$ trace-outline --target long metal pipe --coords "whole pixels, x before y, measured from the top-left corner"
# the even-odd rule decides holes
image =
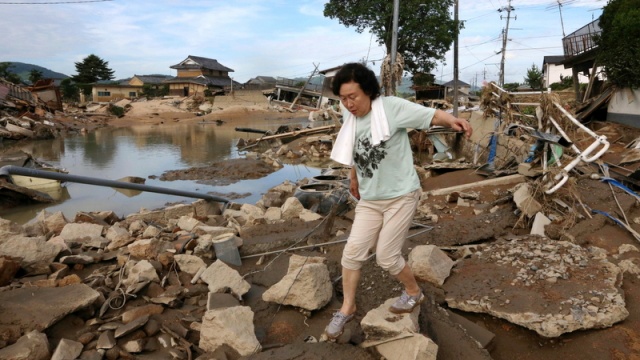
[[[229,203],[228,199],[212,195],[195,192],[138,184],[83,176],[73,175],[62,173],[21,167],[12,165],[0,167],[0,177],[10,177],[10,175],[18,175],[49,179],[93,185],[142,191],[172,195],[196,198],[225,203]]]

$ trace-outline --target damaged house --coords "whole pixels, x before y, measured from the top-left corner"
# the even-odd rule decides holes
[[[182,96],[205,95],[205,90],[209,90],[213,94],[223,94],[229,91],[233,91],[233,87],[241,87],[240,83],[234,81],[229,75],[230,72],[234,72],[234,70],[219,63],[217,60],[198,56],[189,55],[186,59],[177,64],[169,67],[173,69],[177,70],[177,76],[165,82],[169,85],[169,94],[175,96]]]
[[[166,81],[172,78],[170,75],[135,75],[131,78],[118,81],[100,81],[92,85],[92,96],[94,101],[99,102],[107,102],[113,100],[127,99],[136,98],[142,95],[143,91],[145,85],[158,89],[164,86]]]

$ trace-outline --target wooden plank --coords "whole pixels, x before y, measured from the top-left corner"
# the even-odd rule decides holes
[[[259,138],[258,141],[276,139],[291,136],[291,137],[300,135],[326,131],[336,128],[336,125],[330,125],[308,129],[304,129],[296,131],[285,133],[272,135]]]
[[[463,191],[475,188],[487,186],[493,186],[522,183],[526,181],[524,176],[519,174],[514,174],[516,175],[511,175],[497,178],[480,181],[472,183],[455,186],[441,189],[438,189],[426,192],[427,195],[431,195],[435,196],[442,195],[446,195],[458,191]]]

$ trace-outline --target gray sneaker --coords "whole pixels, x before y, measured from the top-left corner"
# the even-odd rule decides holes
[[[401,295],[390,307],[389,311],[396,314],[406,313],[410,313],[419,305],[424,301],[425,297],[422,291],[416,296],[409,296],[404,289]]]
[[[347,315],[343,314],[339,312],[334,313],[331,321],[325,329],[325,333],[329,339],[335,339],[339,337],[344,332],[344,327],[347,323],[353,319],[355,314]]]

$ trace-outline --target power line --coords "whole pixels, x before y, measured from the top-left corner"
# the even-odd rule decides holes
[[[4,2],[0,1],[0,5],[52,5],[65,4],[88,3],[104,2],[111,1],[115,1],[113,0],[71,0],[69,1],[58,1],[36,2]]]

